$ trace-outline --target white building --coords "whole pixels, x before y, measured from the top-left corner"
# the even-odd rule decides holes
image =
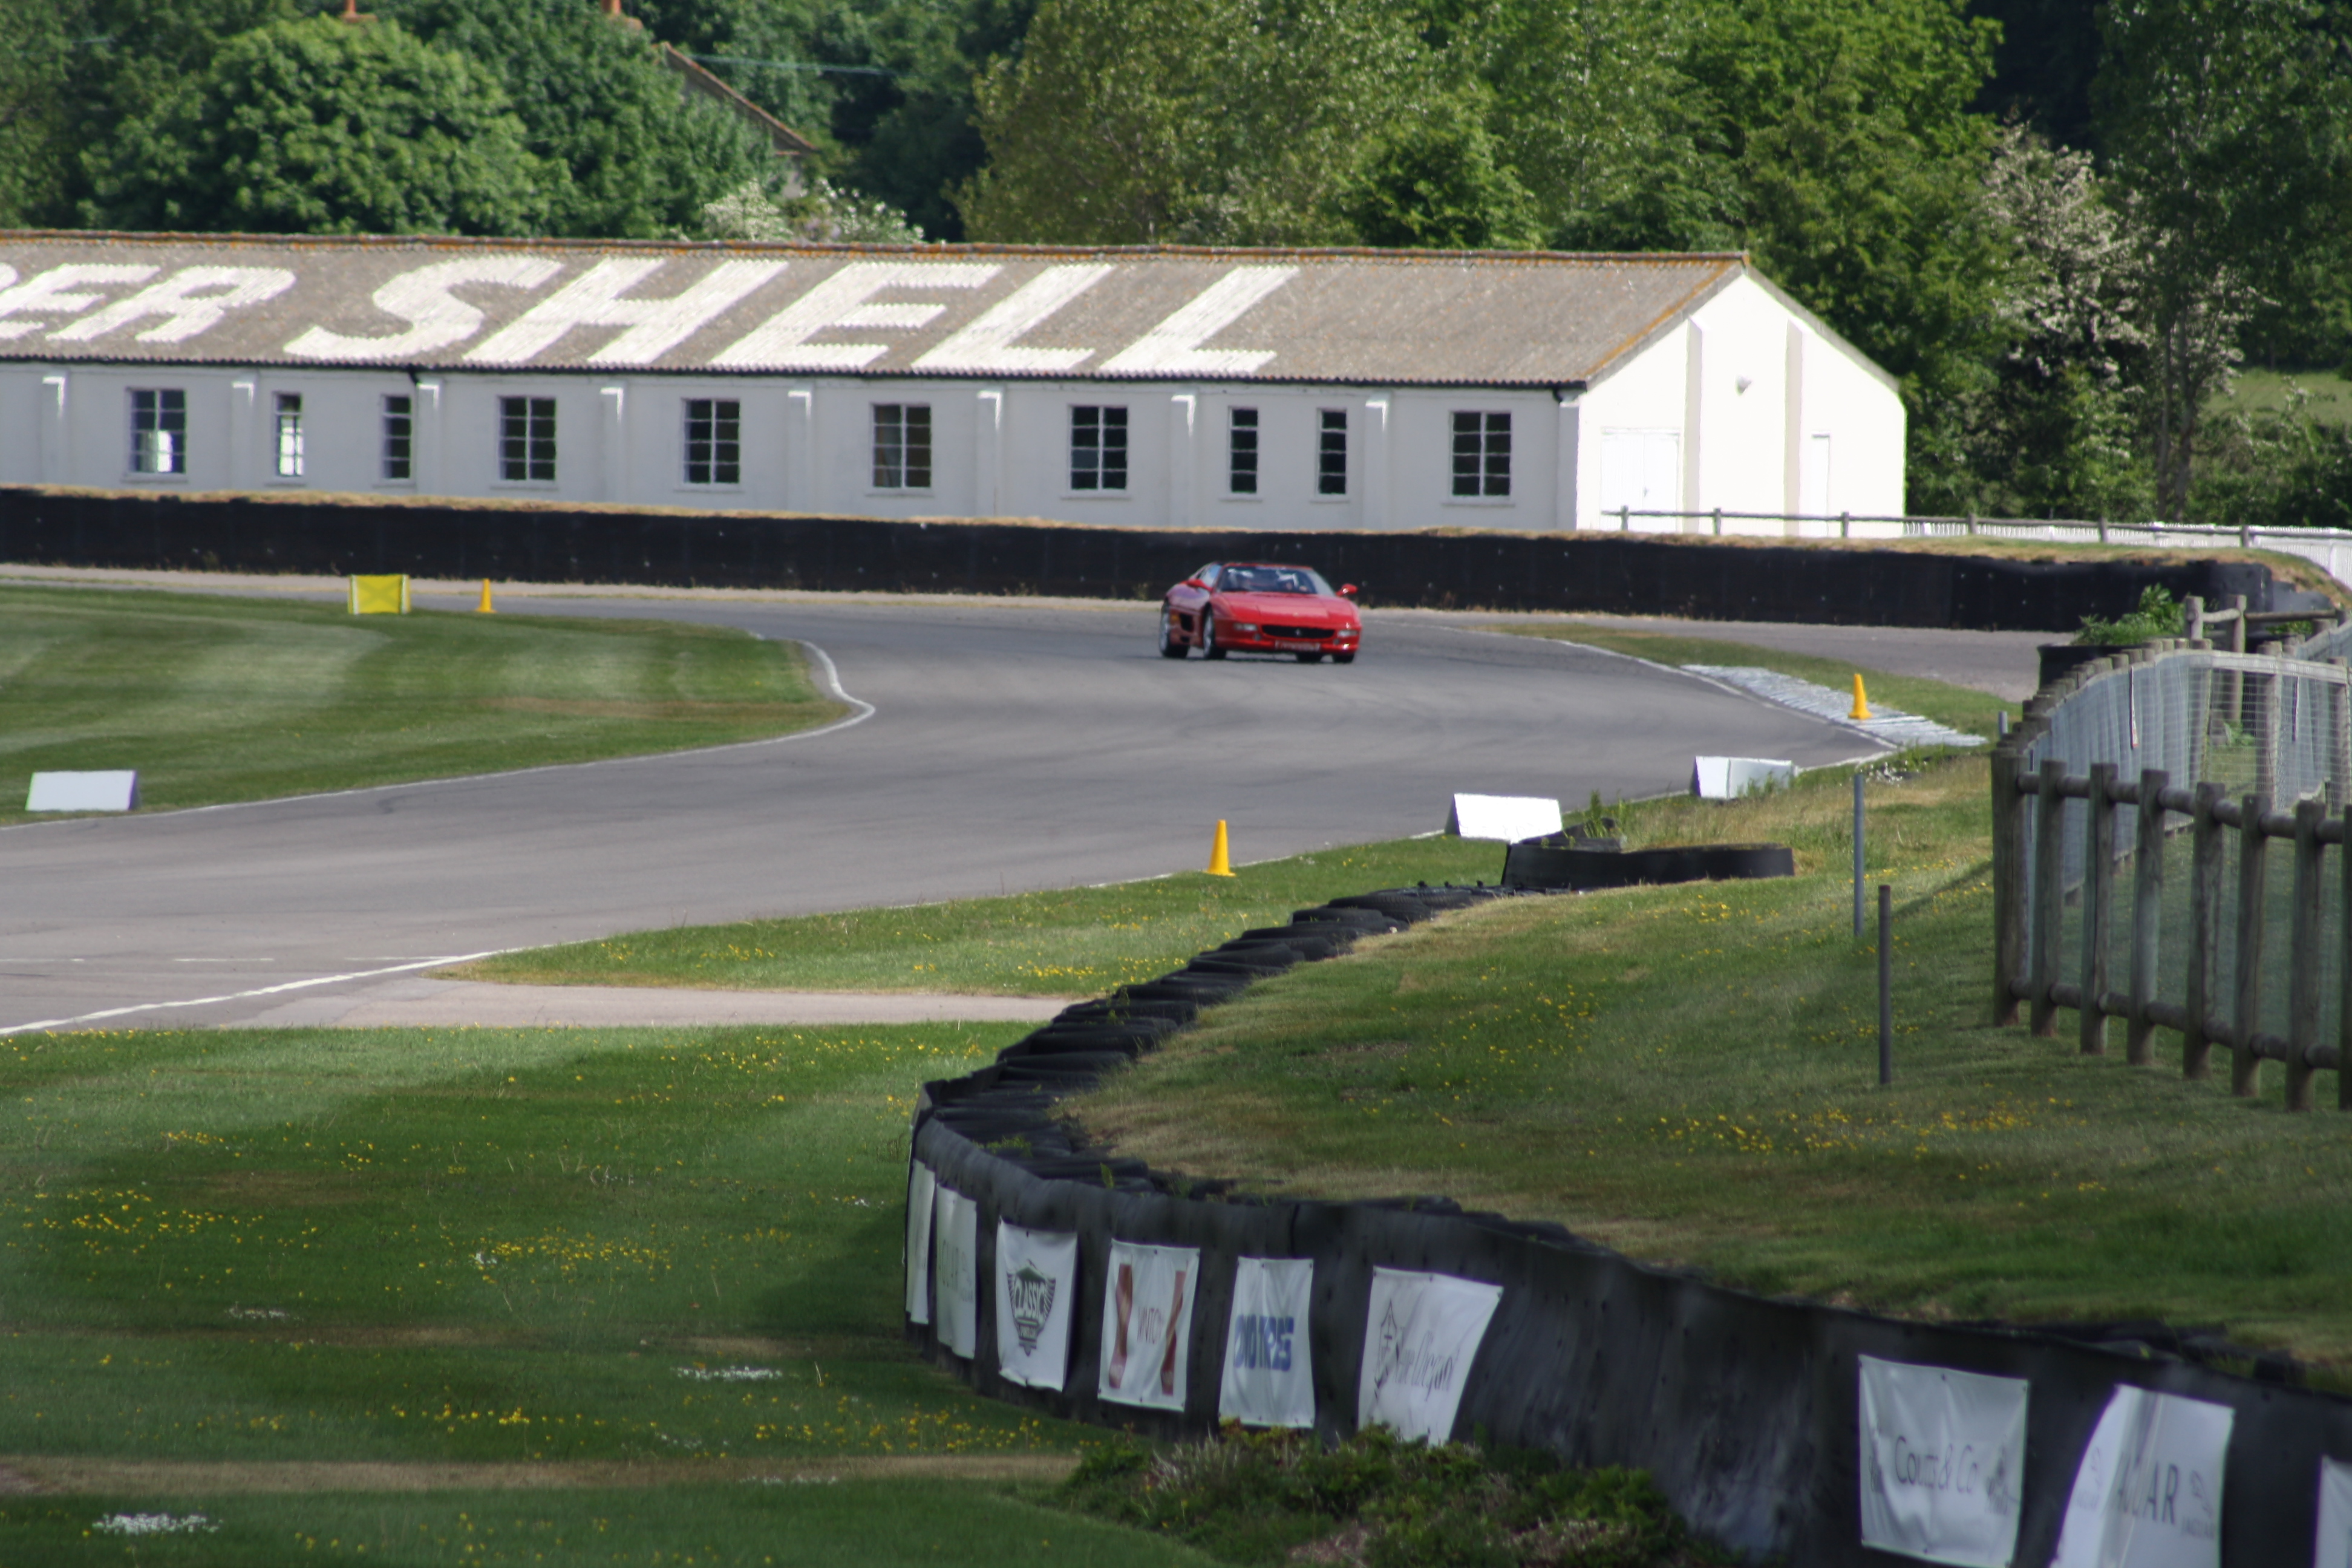
[[[1615,529],[1618,509],[1834,516],[1901,512],[1906,420],[1891,378],[1737,257],[844,247],[114,236],[0,233],[0,483],[214,490],[280,489],[921,517],[1028,516],[1094,524],[1252,529]],[[1637,531],[1709,526],[1634,519]]]

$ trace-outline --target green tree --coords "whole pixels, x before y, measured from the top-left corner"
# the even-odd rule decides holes
[[[958,200],[975,237],[1084,243],[1319,244],[1350,237],[1336,206],[1382,132],[1412,115],[1429,89],[1421,43],[1370,0],[1045,0],[1015,59],[1000,62],[978,84],[978,117],[991,162]]]
[[[50,0],[0,0],[0,33],[11,45],[0,58],[0,227],[26,227],[49,219],[63,205],[71,172],[69,83],[76,31],[84,19],[78,10]]]
[[[1541,242],[1533,200],[1502,154],[1481,102],[1447,97],[1424,114],[1400,126],[1375,147],[1353,186],[1339,198],[1338,210],[1361,243],[1381,247],[1447,249],[1531,248]]]
[[[542,213],[533,161],[494,77],[466,57],[427,47],[391,22],[354,26],[315,17],[268,25],[226,42],[202,70],[120,130],[91,158],[90,222],[124,228],[317,233],[525,233]]]
[[[440,47],[469,55],[496,73],[525,129],[527,148],[546,165],[544,233],[582,237],[654,237],[694,231],[707,205],[772,172],[772,157],[767,144],[737,117],[704,98],[685,94],[644,33],[611,24],[583,0],[373,0],[372,7]]]
[[[2112,0],[2102,15],[2106,57],[2094,91],[2107,172],[2143,241],[2150,352],[2147,406],[2159,513],[2182,520],[2194,515],[2196,466],[2206,405],[2228,384],[2240,356],[2240,331],[2265,296],[2283,300],[2300,267],[2344,236],[2347,204],[2347,83],[2333,14],[2301,0]]]

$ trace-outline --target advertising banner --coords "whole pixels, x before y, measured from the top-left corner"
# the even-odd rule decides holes
[[[1199,1281],[1199,1253],[1193,1248],[1141,1245],[1112,1241],[1106,1290],[1098,1392],[1103,1399],[1148,1407],[1179,1411],[1184,1408],[1193,1302]]]
[[[2117,1385],[2081,1459],[2052,1568],[2219,1568],[2223,1468],[2234,1413],[2225,1405]]]
[[[935,1193],[933,1282],[938,1339],[955,1354],[969,1359],[977,1354],[977,1205],[975,1201],[940,1184]]]
[[[2352,1464],[2324,1458],[2320,1460],[2318,1512],[2313,1568],[2352,1568]]]
[[[930,1289],[930,1245],[933,1206],[938,1184],[931,1170],[918,1162],[910,1163],[904,1254],[905,1312],[909,1322],[924,1326],[931,1322]]]
[[[1311,1259],[1239,1258],[1219,1398],[1219,1418],[1265,1427],[1312,1428],[1316,1416],[1307,1329],[1314,1267]]]
[[[1064,1386],[1074,1307],[1078,1238],[1076,1234],[1034,1231],[1000,1220],[994,1269],[999,1371],[1007,1381],[1059,1392]]]
[[[2011,1568],[2020,1521],[2027,1419],[2028,1381],[1863,1357],[1858,1358],[1862,1541],[1878,1550],[1959,1568]]]
[[[1359,1394],[1359,1426],[1386,1425],[1406,1438],[1449,1441],[1468,1370],[1503,1293],[1503,1287],[1449,1276],[1376,1268],[1370,1289]]]

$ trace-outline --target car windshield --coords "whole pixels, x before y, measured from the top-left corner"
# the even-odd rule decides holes
[[[1222,593],[1289,594],[1309,595],[1331,595],[1331,589],[1319,574],[1309,569],[1286,566],[1234,565],[1226,567],[1216,586]]]

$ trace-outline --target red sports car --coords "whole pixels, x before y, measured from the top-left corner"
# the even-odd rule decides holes
[[[1181,659],[1194,647],[1209,659],[1222,659],[1234,651],[1290,654],[1302,663],[1317,663],[1328,655],[1337,665],[1353,662],[1360,640],[1360,621],[1351,584],[1334,590],[1316,571],[1303,567],[1258,563],[1209,564],[1167,592],[1160,621],[1159,647],[1163,658]]]

